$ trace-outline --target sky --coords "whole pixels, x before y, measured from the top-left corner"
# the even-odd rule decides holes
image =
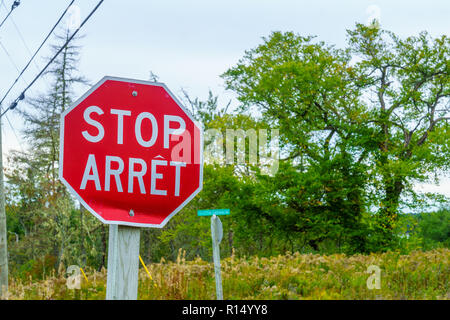
[[[450,27],[450,0],[410,0],[406,1],[358,0],[325,1],[281,0],[166,0],[162,1],[142,0],[106,0],[83,28],[81,33],[85,36],[79,43],[82,47],[79,69],[81,73],[94,84],[106,75],[147,80],[151,71],[177,95],[181,97],[181,89],[185,90],[193,97],[206,98],[210,89],[219,96],[221,102],[235,101],[232,93],[226,90],[220,75],[239,61],[244,52],[262,43],[262,37],[266,37],[273,31],[292,31],[302,35],[315,35],[321,40],[343,48],[346,43],[346,30],[354,28],[356,22],[367,23],[376,17],[384,28],[392,31],[401,37],[415,35],[426,29],[432,36],[449,35]],[[0,97],[14,81],[33,53],[70,2],[69,0],[22,0],[20,5],[0,29]],[[26,148],[21,132],[24,122],[16,113],[10,112],[7,119],[3,119],[3,152],[4,158],[13,149]],[[14,100],[45,64],[46,58],[51,55],[47,44],[6,99],[6,104]],[[76,24],[78,14],[82,21],[99,1],[95,0],[77,0],[69,18],[62,21],[63,26]],[[426,184],[417,185],[418,190],[443,193],[450,197],[450,178],[444,178],[440,185]],[[33,96],[46,91],[48,81],[43,77],[33,86],[28,95]],[[0,0],[0,22],[6,15],[14,0]],[[82,95],[88,88],[77,88],[76,98]]]

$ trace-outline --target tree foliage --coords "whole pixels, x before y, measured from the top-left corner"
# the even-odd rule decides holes
[[[311,37],[303,37],[290,32],[274,32],[258,47],[248,51],[238,64],[223,75],[228,88],[234,90],[242,103],[242,111],[256,110],[261,113],[263,121],[280,129],[287,164],[298,177],[276,201],[280,201],[290,194],[295,195],[289,208],[295,216],[311,210],[302,226],[312,217],[319,219],[313,224],[316,228],[321,223],[338,225],[343,234],[349,235],[357,250],[372,250],[367,236],[372,234],[371,240],[377,239],[375,248],[383,247],[388,248],[395,245],[395,231],[399,210],[417,195],[413,188],[413,182],[430,180],[430,173],[448,169],[449,150],[450,40],[446,35],[434,40],[426,32],[403,40],[388,31],[357,24],[356,29],[348,31],[348,48],[337,49]],[[365,225],[374,230],[361,229],[361,220],[370,219]],[[302,186],[311,195],[304,198],[299,190]],[[292,219],[291,227],[297,226],[301,219]],[[303,202],[299,199],[314,199],[316,203]],[[320,241],[327,232],[320,231]],[[315,234],[306,228],[307,234]],[[356,230],[363,230],[363,235]]]
[[[28,145],[28,150],[15,151],[10,155],[7,174],[8,226],[14,240],[10,249],[10,258],[13,266],[26,272],[36,268],[42,271],[56,269],[65,265],[76,263],[80,264],[87,259],[85,247],[89,238],[88,229],[96,227],[97,222],[90,215],[83,220],[83,214],[77,209],[73,200],[58,178],[59,144],[59,122],[61,113],[72,103],[73,89],[74,85],[88,83],[85,79],[78,75],[77,67],[79,52],[79,47],[72,42],[66,46],[47,72],[46,78],[49,83],[49,91],[36,97],[27,99],[27,107],[19,111],[26,124],[23,133]],[[62,30],[55,41],[63,44],[70,34]],[[53,51],[59,50],[59,46],[53,45]]]
[[[147,229],[142,231],[140,252],[145,261],[176,260],[181,249],[185,250],[187,259],[196,258],[211,259],[210,220],[196,215],[198,209],[231,208],[231,215],[222,217],[225,232],[220,254],[273,256],[287,251],[343,252],[348,253],[381,251],[401,248],[430,248],[448,244],[448,211],[412,216],[404,212],[420,211],[432,201],[432,205],[448,202],[447,198],[417,192],[413,185],[418,182],[437,182],[440,174],[449,171],[450,111],[450,39],[445,36],[433,38],[425,32],[403,39],[386,30],[357,24],[355,28],[347,31],[347,48],[338,48],[320,41],[316,37],[299,35],[292,32],[273,32],[257,47],[247,51],[239,62],[223,74],[226,86],[237,94],[240,104],[238,110],[230,110],[231,103],[223,105],[212,92],[204,102],[182,91],[184,104],[202,125],[205,132],[214,132],[216,136],[205,137],[205,150],[210,156],[204,166],[204,189],[162,229]],[[48,91],[28,101],[30,108],[20,111],[27,125],[23,133],[29,144],[28,150],[12,152],[8,165],[7,211],[10,257],[14,270],[20,274],[41,274],[68,264],[89,265],[99,269],[106,265],[107,228],[85,211],[81,211],[58,179],[59,117],[72,101],[75,85],[87,83],[77,70],[79,47],[72,44],[63,51],[45,78],[50,81]],[[231,130],[245,132],[268,130],[270,139],[275,137],[274,128],[279,132],[279,162],[273,175],[267,175],[261,164],[264,157],[259,139],[255,163],[250,151],[254,144],[250,137],[237,137],[229,156],[227,133]],[[236,146],[243,141],[244,151]],[[159,78],[151,72],[151,81]],[[61,42],[68,36],[63,34]]]

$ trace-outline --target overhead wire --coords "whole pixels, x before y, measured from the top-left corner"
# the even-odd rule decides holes
[[[15,68],[18,72],[20,72],[19,68],[17,66],[6,48],[0,40],[0,45],[5,52],[11,63]],[[11,128],[16,139],[23,153],[23,149],[17,134],[7,114],[6,117],[8,123]],[[22,81],[27,85],[27,83],[22,77]]]
[[[17,142],[23,154],[24,153],[25,153],[19,138],[14,127],[11,122],[8,116],[9,115],[5,115],[5,116],[10,127],[11,128]]]
[[[15,9],[20,5],[20,1],[19,0],[15,0],[12,6],[11,7],[11,8],[7,15],[2,21],[0,24],[0,28],[2,27],[5,22],[10,16],[14,10]],[[4,0],[2,2],[3,6],[4,4]]]
[[[74,32],[66,41],[46,65],[32,81],[22,92],[10,105],[8,108],[6,108],[0,116],[1,117],[6,114],[10,110],[15,109],[20,101],[24,99],[27,91],[39,78],[53,62],[57,57],[69,43],[81,29],[97,10],[104,1],[105,0],[100,0],[94,8]]]
[[[6,114],[6,118],[9,125],[22,152],[24,152],[23,148],[17,133],[14,127],[11,122],[10,118]],[[12,58],[12,57],[6,48],[0,40],[0,45],[5,52],[11,63],[18,72],[20,72],[19,68],[17,66]],[[23,42],[29,52],[29,48],[26,45],[25,41],[17,26],[14,21],[12,15],[10,18]],[[2,22],[1,26],[7,19],[12,11],[13,10],[19,5],[20,5],[20,0],[18,3],[15,1],[10,12]],[[4,7],[7,12],[8,10],[5,4],[4,0],[2,0],[2,1],[0,5]],[[27,85],[27,83],[22,77],[22,81]]]
[[[21,72],[20,70],[18,76],[7,91],[3,97],[0,101],[1,106],[3,102],[7,96],[27,69],[38,53],[49,38],[52,34],[69,9],[71,7],[75,0],[72,0],[55,24],[42,42],[30,59]]]
[[[79,31],[82,27],[90,18],[93,14],[104,1],[105,0],[101,0],[97,5],[91,12],[83,22],[72,35],[55,55],[43,69],[39,73],[29,85],[23,90],[21,95],[0,115],[0,119],[5,115],[7,120],[20,147],[23,152],[23,149],[15,129],[6,113],[9,110],[13,109],[17,104],[18,101],[23,100],[26,92],[42,74],[74,37]],[[25,71],[31,63],[37,54],[48,39],[74,2],[76,0],[72,0],[71,2],[60,17],[47,36],[35,52],[25,67],[20,71],[8,51],[0,41],[0,44],[10,60],[10,61],[19,73],[19,75],[14,82],[0,102],[0,108],[2,103],[8,94],[14,86],[18,81],[20,79],[26,83],[22,76]],[[21,38],[23,43],[31,55],[31,53],[18,27],[13,20],[13,24],[15,25],[16,30]],[[3,20],[2,25],[10,14],[14,8],[12,9],[5,19]],[[20,4],[20,1],[15,1],[13,5],[17,3]],[[5,7],[4,0],[2,0],[2,5]],[[14,106],[12,109],[10,106]]]
[[[22,43],[30,56],[31,58],[32,54],[32,53],[23,35],[18,26],[15,22],[14,18],[11,15],[10,20],[14,27],[21,40]],[[5,4],[4,0],[2,0],[1,6],[2,4],[6,11],[7,10],[8,10]],[[39,71],[39,68],[35,61],[34,64],[37,70]]]
[[[11,54],[9,52],[6,47],[5,47],[1,41],[0,40],[0,45],[8,58],[10,62],[17,71],[20,72],[20,70],[17,65],[12,58]]]
[[[0,45],[5,52],[9,60],[18,72],[20,72],[19,68],[17,66],[12,58],[10,54],[1,41]],[[23,149],[17,134],[14,127],[11,122],[8,116],[6,114],[6,118],[8,123],[11,128],[16,139],[22,151],[23,151]],[[20,1],[14,1],[13,5],[12,5],[11,9],[7,15],[3,20],[0,25],[0,27],[2,26],[11,14],[14,9],[19,5],[20,5]],[[4,0],[2,0],[1,6],[2,4],[7,11],[7,9]],[[27,84],[24,79],[22,79],[25,83],[26,84]],[[12,18],[11,16],[11,20],[12,22]]]

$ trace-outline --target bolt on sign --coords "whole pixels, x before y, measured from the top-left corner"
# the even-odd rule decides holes
[[[164,84],[160,83],[109,77],[104,77],[61,115],[60,150],[60,179],[75,197],[93,214],[104,223],[143,227],[162,227],[202,189],[203,150],[203,139],[201,127]]]

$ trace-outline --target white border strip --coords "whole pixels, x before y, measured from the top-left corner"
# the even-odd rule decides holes
[[[202,190],[203,184],[203,128],[193,117],[189,110],[184,107],[176,97],[168,88],[164,83],[116,77],[109,76],[105,76],[96,84],[77,100],[67,109],[61,114],[60,123],[60,144],[59,167],[59,178],[65,186],[69,189],[70,193],[76,197],[84,207],[102,222],[106,224],[114,224],[138,227],[147,227],[160,228],[164,227],[173,216],[178,212]],[[106,220],[94,211],[79,195],[63,177],[64,149],[64,130],[65,116],[75,108],[105,82],[109,80],[131,83],[162,87],[185,113],[199,130],[200,134],[200,145],[199,149],[200,153],[200,158],[199,187],[179,206],[159,224],[149,224],[118,221],[112,221]]]

